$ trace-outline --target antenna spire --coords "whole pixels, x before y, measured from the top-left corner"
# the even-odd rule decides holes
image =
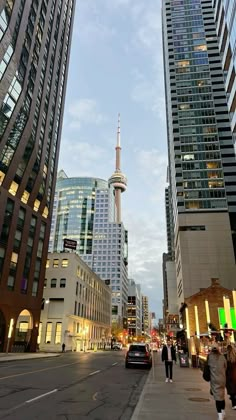
[[[118,122],[117,137],[117,147],[120,147],[120,112],[118,115]]]

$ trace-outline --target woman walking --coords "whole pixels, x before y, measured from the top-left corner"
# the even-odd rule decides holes
[[[208,363],[210,370],[210,381],[211,393],[214,398],[218,415],[218,420],[223,420],[225,416],[225,397],[226,375],[226,371],[227,363],[225,358],[220,352],[217,343],[214,343],[212,347],[211,352],[208,357]]]
[[[232,345],[228,345],[227,348],[226,360],[227,360],[226,381],[226,386],[227,392],[230,397],[232,405],[232,409],[236,411],[236,353],[235,349]]]

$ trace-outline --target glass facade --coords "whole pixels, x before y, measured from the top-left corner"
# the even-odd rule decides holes
[[[228,105],[230,115],[232,132],[236,143],[236,78],[235,74],[236,70],[236,0],[213,0],[213,6],[215,10],[215,16],[217,32],[219,39],[219,46],[221,54],[225,81],[225,85],[227,93]]]
[[[225,175],[230,176],[228,166],[235,171],[235,160],[233,154],[233,146],[229,123],[228,113],[225,107],[226,97],[224,90],[222,71],[217,73],[217,80],[214,74],[220,63],[219,53],[212,61],[213,54],[217,49],[217,38],[215,32],[213,13],[210,2],[198,0],[176,1],[165,2],[170,5],[170,12],[167,21],[167,33],[171,32],[172,48],[168,47],[169,52],[168,63],[171,72],[167,84],[167,88],[171,96],[172,107],[171,116],[169,144],[172,162],[170,166],[172,185],[175,191],[178,212],[218,210],[227,210],[233,197],[227,197],[227,192],[225,186]],[[205,3],[205,12],[202,9],[202,3]],[[228,158],[224,165],[224,156]],[[234,200],[233,205],[236,210],[236,203]],[[206,28],[206,16],[208,19]],[[209,11],[206,9],[209,5]]]
[[[19,306],[20,299],[37,309],[37,318],[39,318],[46,257],[47,253],[52,205],[52,198],[54,191],[62,121],[72,28],[72,24],[75,4],[74,0],[33,0],[29,2],[25,0],[13,1],[4,1],[0,9],[0,81],[1,85],[0,94],[0,206],[1,210],[0,223],[0,245],[1,253],[0,276],[0,310],[3,303],[17,300]],[[14,261],[10,258],[14,254]]]
[[[49,252],[61,252],[63,249],[63,240],[67,238],[77,241],[77,252],[81,257],[100,278],[104,280],[109,280],[112,293],[113,319],[124,317],[125,315],[128,293],[127,260],[127,247],[128,243],[127,234],[122,223],[115,223],[115,201],[113,188],[108,186],[108,182],[104,180],[95,178],[68,178],[62,170],[58,176],[55,195],[49,246]]]
[[[175,264],[178,304],[186,297],[199,291],[199,287],[205,287],[211,277],[219,277],[225,287],[232,288],[235,272],[236,240],[236,165],[233,139],[227,101],[227,93],[225,89],[225,75],[222,69],[222,58],[220,52],[212,0],[163,0],[163,39],[168,150],[168,178],[170,186],[166,192],[166,200],[168,243],[168,252]],[[225,243],[222,244],[222,231],[226,232]],[[217,255],[223,257],[219,266]]]

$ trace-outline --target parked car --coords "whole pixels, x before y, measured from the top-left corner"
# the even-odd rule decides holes
[[[122,346],[123,348],[122,343],[116,342],[118,343],[114,343],[112,347],[113,350],[122,350]]]
[[[142,365],[146,366],[150,369],[152,366],[152,354],[150,350],[148,345],[144,343],[136,343],[130,345],[129,349],[126,354],[125,363],[125,367],[128,368],[132,365]]]

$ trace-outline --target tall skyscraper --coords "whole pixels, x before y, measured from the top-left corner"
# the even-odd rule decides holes
[[[185,297],[189,296],[208,284],[211,278],[217,277],[226,288],[235,288],[236,220],[236,164],[220,55],[211,0],[163,0],[163,38],[167,118],[170,193],[171,205],[173,213],[174,251],[176,266],[177,292],[179,305]]]
[[[212,2],[215,12],[216,27],[219,40],[219,47],[222,60],[222,65],[225,78],[225,86],[227,94],[228,106],[230,116],[232,133],[234,138],[234,142],[236,142],[236,0],[212,0]]]
[[[39,322],[52,207],[52,198],[54,192],[67,76],[75,0],[34,0],[30,1],[20,0],[18,1],[4,1],[0,3],[0,185],[0,351],[6,348],[7,336],[11,335],[8,346],[12,346],[16,342],[21,341],[23,336],[28,348],[35,350]],[[24,334],[21,318],[24,322]]]
[[[121,204],[118,190],[123,188],[121,182],[118,182],[118,177],[124,177],[120,172],[113,176],[113,180],[117,176],[115,183],[96,178],[84,178],[80,177],[68,178],[64,171],[60,171],[57,180],[53,214],[49,246],[49,252],[59,252],[63,250],[63,239],[72,239],[77,241],[77,251],[81,257],[100,278],[110,283],[112,291],[112,320],[122,324],[123,318],[126,317],[126,313],[128,298],[128,272],[127,268],[128,260],[128,233],[125,229],[123,224],[120,220],[121,210]],[[120,153],[120,139],[118,145],[118,153]]]

